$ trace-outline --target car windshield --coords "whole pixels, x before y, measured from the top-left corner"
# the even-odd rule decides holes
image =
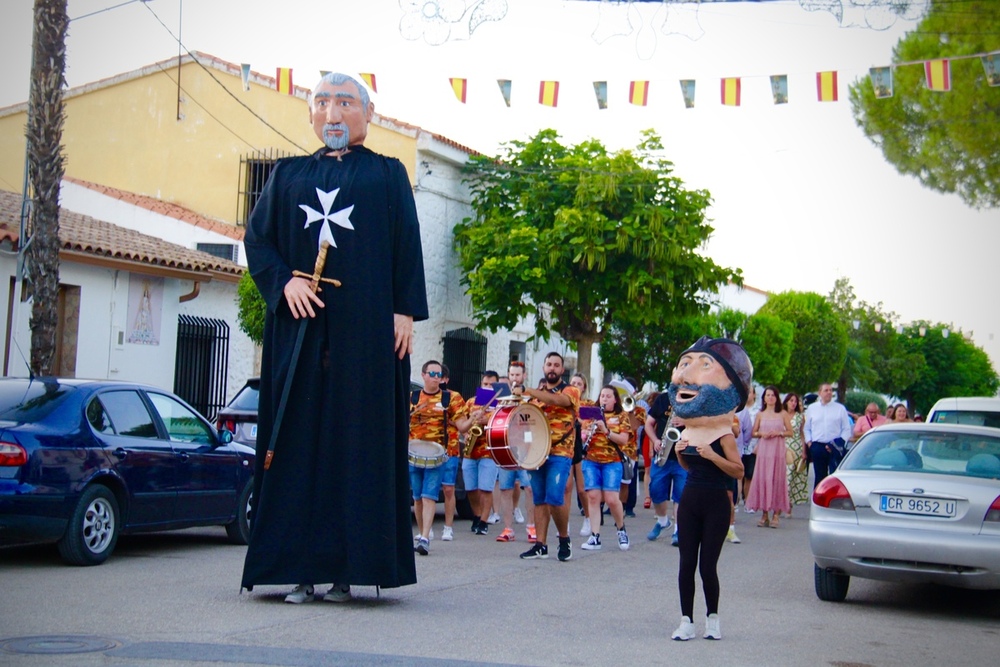
[[[1000,428],[1000,412],[980,410],[970,410],[959,409],[955,410],[941,410],[936,412],[933,417],[933,423],[939,423],[958,424],[980,426],[985,426],[995,428]]]
[[[20,423],[28,423],[40,421],[60,405],[64,397],[74,390],[74,387],[62,385],[54,381],[33,380],[26,383],[18,381],[8,382],[0,382],[0,420],[14,421]]]
[[[893,470],[1000,479],[1000,437],[986,436],[977,434],[930,432],[909,430],[899,431],[879,428],[860,440],[838,469],[843,470]]]
[[[239,393],[233,400],[228,407],[241,410],[254,411],[258,411],[259,399],[259,382],[250,381]]]

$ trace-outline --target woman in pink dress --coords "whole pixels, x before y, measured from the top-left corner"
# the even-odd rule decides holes
[[[773,386],[767,386],[763,393],[760,413],[756,416],[751,436],[759,438],[756,450],[756,461],[754,478],[745,505],[747,509],[762,511],[762,516],[757,526],[779,528],[781,512],[790,513],[791,509],[789,498],[786,462],[786,447],[785,438],[793,434],[790,416],[782,407],[777,388]]]

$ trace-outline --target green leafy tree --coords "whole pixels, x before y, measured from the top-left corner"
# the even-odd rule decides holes
[[[916,322],[905,328],[901,339],[904,348],[911,352],[920,354],[926,362],[914,382],[899,393],[907,399],[911,412],[925,414],[939,398],[961,396],[994,396],[1000,386],[1000,379],[985,352],[958,332],[953,332],[944,325],[925,322]],[[947,328],[950,335],[944,335]],[[922,328],[924,335],[919,335]]]
[[[863,415],[869,403],[874,403],[879,406],[880,413],[884,414],[888,406],[882,395],[876,392],[866,391],[848,391],[843,402],[848,411],[856,415]]]
[[[739,339],[754,365],[754,379],[758,384],[780,386],[784,379],[790,362],[793,347],[795,326],[775,315],[759,312],[749,317]]]
[[[706,313],[682,318],[675,318],[661,325],[649,326],[615,322],[610,326],[599,349],[599,356],[605,371],[635,378],[642,384],[650,381],[663,388],[669,384],[672,372],[682,351],[703,335],[709,334],[714,325],[712,316]]]
[[[238,307],[238,326],[254,343],[261,345],[263,341],[264,326],[267,307],[265,302],[250,274],[247,270],[242,276],[238,285],[236,300]]]
[[[728,281],[741,283],[740,271],[721,267],[699,252],[713,232],[704,215],[711,199],[707,191],[686,189],[670,162],[661,157],[662,145],[657,135],[648,130],[636,149],[611,153],[596,139],[565,147],[554,130],[547,129],[526,142],[516,141],[507,144],[498,158],[473,157],[468,174],[475,216],[455,226],[455,243],[474,317],[481,327],[492,331],[515,327],[523,317],[535,317],[535,335],[545,339],[552,329],[578,346],[579,371],[589,375],[592,344],[602,340],[610,323],[655,326],[704,308],[706,296]]]
[[[815,390],[822,382],[832,382],[838,378],[845,362],[849,334],[828,300],[816,293],[787,291],[770,297],[758,312],[762,315],[772,315],[794,326],[794,334],[789,363],[782,381],[782,389],[801,393]]]
[[[944,193],[955,193],[971,206],[978,208],[1000,206],[1000,141],[1000,87],[989,87],[980,58],[957,58],[996,50],[1000,24],[1000,17],[995,0],[934,0],[928,15],[894,48],[894,62],[915,64],[893,68],[893,96],[888,98],[876,98],[868,77],[857,80],[850,87],[850,99],[855,120],[870,140],[881,149],[885,157],[900,173],[917,177],[924,186]],[[950,57],[952,88],[950,92],[927,91],[921,61]]]

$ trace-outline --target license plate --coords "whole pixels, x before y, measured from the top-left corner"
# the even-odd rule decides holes
[[[252,438],[256,438],[257,436],[257,424],[254,424],[250,426],[250,437]]]
[[[930,516],[950,518],[955,516],[957,501],[897,495],[881,495],[880,508],[882,512],[889,513]]]

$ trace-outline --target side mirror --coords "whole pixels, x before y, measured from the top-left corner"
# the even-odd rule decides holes
[[[227,429],[223,429],[218,432],[220,441],[222,445],[227,445],[233,442],[233,433]]]

